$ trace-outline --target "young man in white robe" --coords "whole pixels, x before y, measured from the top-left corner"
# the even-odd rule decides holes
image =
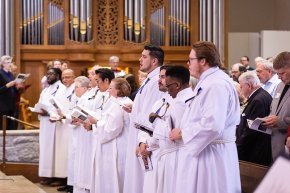
[[[181,140],[172,141],[168,138],[172,128],[176,127],[180,127],[182,117],[186,108],[186,102],[193,96],[193,92],[189,84],[190,76],[189,71],[186,67],[180,66],[172,66],[168,68],[167,67],[166,72],[165,85],[169,94],[173,99],[170,103],[167,113],[166,111],[163,116],[158,115],[153,124],[154,128],[153,137],[158,141],[159,151],[157,158],[157,163],[154,170],[155,175],[152,181],[156,183],[155,188],[152,192],[161,193],[171,193],[175,192],[176,173],[177,161],[177,157],[179,148],[184,148]],[[162,72],[161,70],[160,76]]]
[[[170,134],[170,139],[175,140],[181,140],[185,147],[179,149],[175,192],[192,193],[211,193],[215,192],[230,193],[241,193],[240,177],[237,150],[235,142],[236,125],[239,124],[240,114],[240,109],[238,96],[231,79],[218,67],[221,66],[220,57],[217,49],[213,43],[209,42],[195,42],[190,53],[188,62],[190,74],[199,80],[194,92],[194,96],[191,101],[182,118],[180,127],[172,130]]]
[[[139,149],[139,141],[137,141],[138,131],[134,125],[135,122],[147,126],[152,126],[148,119],[148,115],[151,113],[151,109],[154,103],[163,96],[163,93],[159,91],[158,85],[159,73],[160,69],[159,68],[163,63],[164,57],[164,53],[162,49],[158,47],[150,45],[146,45],[139,60],[140,62],[140,70],[144,72],[148,73],[148,77],[144,81],[137,93],[133,103],[132,110],[130,120],[130,125],[128,141],[127,150],[125,170],[124,193],[139,193],[143,191],[144,172],[141,168],[141,166],[135,153],[137,148],[139,152],[146,154],[146,148],[145,144],[142,144]]]
[[[50,114],[55,113],[56,111],[52,104],[48,101],[53,97],[57,98],[61,98],[63,91],[66,87],[60,82],[61,76],[61,70],[57,68],[52,68],[48,70],[46,75],[49,86],[42,91],[38,102],[35,106],[35,110],[36,109],[40,108],[40,111],[36,112],[39,114],[40,125],[39,142],[40,147],[39,164],[39,176],[45,178],[41,182],[42,185],[48,185],[53,182],[53,178],[57,176],[55,169],[55,152],[56,146],[55,148],[56,142],[55,136],[56,130],[56,122],[50,122]]]

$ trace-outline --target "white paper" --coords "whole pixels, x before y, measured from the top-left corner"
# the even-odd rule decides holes
[[[290,176],[290,161],[283,157],[278,157],[277,159],[269,170],[265,177],[264,177],[262,181],[254,192],[255,193],[285,193],[290,192],[289,182]]]
[[[135,122],[134,124],[135,128],[143,131],[149,134],[150,135],[154,134],[153,133],[153,129],[141,124]]]
[[[78,105],[74,108],[77,109],[87,116],[87,117],[90,116],[97,120],[100,120],[101,118],[101,111],[94,112],[85,108],[85,107]]]
[[[30,75],[31,74],[27,74],[19,73],[15,79],[16,83],[21,83],[25,81]]]
[[[85,121],[87,119],[88,115],[88,114],[83,113],[82,111],[76,108],[72,110],[72,112],[71,116],[81,120],[81,121]]]
[[[46,111],[48,111],[48,106],[40,103],[36,103],[34,107],[28,107],[30,111],[37,113],[42,113],[42,109]]]
[[[249,128],[259,132],[265,133],[271,135],[272,133],[272,129],[263,127],[261,124],[265,121],[264,120],[263,118],[256,118],[255,120],[251,120],[247,119],[248,124]]]

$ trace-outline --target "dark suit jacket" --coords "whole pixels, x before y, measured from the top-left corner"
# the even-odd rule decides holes
[[[15,87],[6,88],[6,84],[11,81],[7,78],[7,77],[1,69],[0,72],[0,112],[14,111],[16,107],[16,95],[18,92],[16,88],[15,90]]]
[[[270,94],[260,87],[259,89],[254,92],[250,97],[247,102],[247,104],[241,116],[241,120],[237,130],[237,144],[239,159],[242,160],[259,164],[264,165],[270,165],[272,161],[271,146],[271,136],[260,132],[249,129],[247,119],[253,120],[257,118],[262,118],[269,115],[272,98]]]
[[[282,81],[277,87],[271,106],[271,115],[275,115],[278,116],[277,127],[273,128],[272,137],[272,150],[273,158],[275,159],[284,148],[287,131],[288,127],[290,124],[290,87],[288,90],[285,94],[278,107],[278,103],[282,92],[285,86],[285,85]]]

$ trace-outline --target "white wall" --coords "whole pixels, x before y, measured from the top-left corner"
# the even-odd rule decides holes
[[[233,64],[239,62],[241,57],[245,55],[249,57],[250,59],[250,65],[253,66],[255,57],[260,56],[260,34],[258,33],[239,33],[231,32],[233,33],[229,33],[228,42],[228,57],[229,65],[228,63],[229,70]]]
[[[269,57],[270,56],[275,56],[281,52],[286,51],[290,51],[290,31],[262,31],[261,34],[261,56],[265,58]]]

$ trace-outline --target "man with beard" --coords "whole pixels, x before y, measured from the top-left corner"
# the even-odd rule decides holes
[[[61,77],[61,70],[57,68],[52,68],[48,70],[46,75],[49,86],[42,91],[38,102],[35,107],[40,105],[40,111],[38,111],[40,122],[39,143],[40,147],[39,164],[39,177],[44,177],[46,178],[40,182],[44,185],[50,185],[53,181],[52,177],[56,177],[55,170],[55,156],[54,158],[55,152],[55,140],[56,124],[55,122],[51,122],[50,118],[50,114],[55,113],[55,109],[51,103],[49,102],[51,98],[55,97],[56,98],[61,98],[62,94],[65,87],[60,81]]]

